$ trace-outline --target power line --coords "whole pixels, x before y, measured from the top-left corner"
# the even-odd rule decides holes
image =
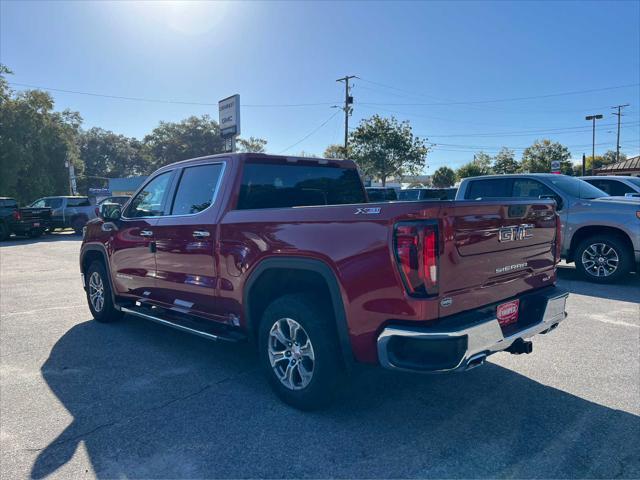
[[[205,106],[217,106],[219,103],[195,102],[137,97],[132,97],[98,93],[72,90],[62,89],[35,85],[15,82],[7,82],[11,85],[33,88],[49,91],[82,95],[121,100],[154,103]],[[241,104],[242,107],[270,108],[287,107],[329,106],[340,102],[320,102],[316,103],[279,104]]]
[[[380,105],[413,106],[464,105],[481,104],[496,103],[528,100],[566,96],[597,92],[634,87],[640,85],[640,83],[632,83],[634,84],[629,84],[593,89],[566,92],[550,94],[496,99],[481,100],[461,101],[426,103],[373,103],[375,102],[360,103],[363,105]]]
[[[323,127],[331,120],[341,111],[337,110],[330,116],[330,117],[298,141],[281,151],[277,154],[281,154],[287,151],[301,143],[310,137]]]
[[[590,132],[592,129],[582,126],[578,126],[574,127],[561,127],[553,129],[528,130],[518,131],[494,132],[475,133],[463,134],[428,134],[420,135],[430,138],[441,138],[464,137],[492,137],[515,136],[524,136],[540,134],[552,134],[579,133]],[[623,125],[632,125],[640,123],[637,120],[632,122],[624,122]],[[615,126],[617,123],[610,123],[608,124],[601,124],[602,127]]]

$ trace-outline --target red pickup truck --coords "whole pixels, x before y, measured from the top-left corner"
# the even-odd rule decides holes
[[[553,330],[565,317],[567,292],[556,286],[556,264],[559,260],[559,223],[552,200],[369,202],[355,164],[351,161],[248,154],[226,154],[184,161],[158,169],[124,207],[114,207],[86,225],[80,256],[80,265],[89,306],[96,321],[109,322],[129,313],[211,339],[255,342],[259,351],[259,358],[276,392],[286,402],[303,410],[326,404],[343,375],[359,362],[380,365],[386,368],[422,372],[464,371],[482,364],[487,356],[501,350],[516,354],[532,352],[531,336]]]

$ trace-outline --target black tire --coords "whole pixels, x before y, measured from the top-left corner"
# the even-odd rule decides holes
[[[8,228],[6,224],[2,223],[0,223],[0,241],[3,241],[8,239],[10,235],[10,233]]]
[[[612,283],[618,281],[629,273],[633,264],[633,254],[625,243],[620,237],[609,234],[603,234],[601,235],[594,235],[583,240],[579,243],[574,254],[574,259],[577,271],[585,280],[596,283]],[[615,269],[611,265],[616,265]]]
[[[71,225],[76,235],[82,235],[83,229],[86,223],[86,219],[80,217],[75,219],[74,219]]]
[[[332,399],[344,375],[344,371],[333,316],[322,303],[312,295],[304,294],[288,294],[277,299],[268,306],[263,315],[259,326],[258,337],[260,362],[273,389],[282,401],[300,410],[314,410],[327,405]],[[311,351],[314,358],[311,365],[308,358],[302,357],[298,362],[297,373],[292,374],[293,383],[299,380],[297,389],[286,387],[277,372],[278,369],[291,368],[291,362],[296,363],[294,355],[300,355],[302,348],[289,344],[292,349],[296,348],[297,352],[289,351],[289,356],[277,362],[275,367],[272,367],[269,350],[270,342],[275,342],[281,348],[271,333],[274,324],[285,319],[292,319],[302,327],[302,331],[298,330],[297,340],[306,344],[305,337],[311,342]],[[305,372],[311,367],[311,376],[306,386],[300,373],[302,364]]]
[[[104,264],[100,261],[93,261],[87,270],[85,279],[86,285],[86,292],[88,304],[91,312],[95,320],[99,322],[106,323],[117,321],[123,316],[122,312],[116,309],[113,303],[112,294],[108,276]],[[93,284],[102,285],[102,303],[96,301],[92,301],[91,295],[96,291]]]
[[[38,238],[43,235],[43,230],[41,229],[34,229],[30,231],[29,230],[28,237],[31,238]]]

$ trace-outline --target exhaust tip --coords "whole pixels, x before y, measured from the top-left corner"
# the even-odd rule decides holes
[[[506,349],[506,351],[512,354],[528,354],[532,353],[533,349],[533,344],[531,341],[527,341],[522,339],[517,339],[513,344]]]
[[[473,357],[472,357],[467,361],[465,370],[469,370],[479,366],[483,365],[486,359],[486,354],[481,354]]]

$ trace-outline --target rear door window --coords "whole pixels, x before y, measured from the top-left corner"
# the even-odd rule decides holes
[[[509,187],[511,183],[511,179],[482,179],[478,180],[471,180],[465,193],[465,198],[468,199],[495,198],[511,197],[511,190]]]
[[[76,207],[91,206],[90,202],[88,198],[69,198],[67,201],[67,206],[70,207]]]
[[[588,182],[603,191],[609,195],[614,196],[623,196],[627,193],[635,192],[630,186],[626,185],[622,182],[615,180],[601,179],[603,180],[591,180]]]
[[[354,169],[346,169],[328,165],[290,165],[259,163],[246,163],[244,167],[237,209],[252,209],[281,208],[301,206],[330,205],[361,203],[365,202],[364,192],[358,172]]]
[[[188,167],[183,170],[181,177],[175,196],[171,213],[173,215],[186,215],[198,213],[206,209],[213,203],[221,174],[223,169],[223,163],[213,164]]]
[[[555,194],[553,191],[538,181],[533,179],[516,179],[513,181],[512,196],[518,198],[539,198],[542,196],[554,196]]]

